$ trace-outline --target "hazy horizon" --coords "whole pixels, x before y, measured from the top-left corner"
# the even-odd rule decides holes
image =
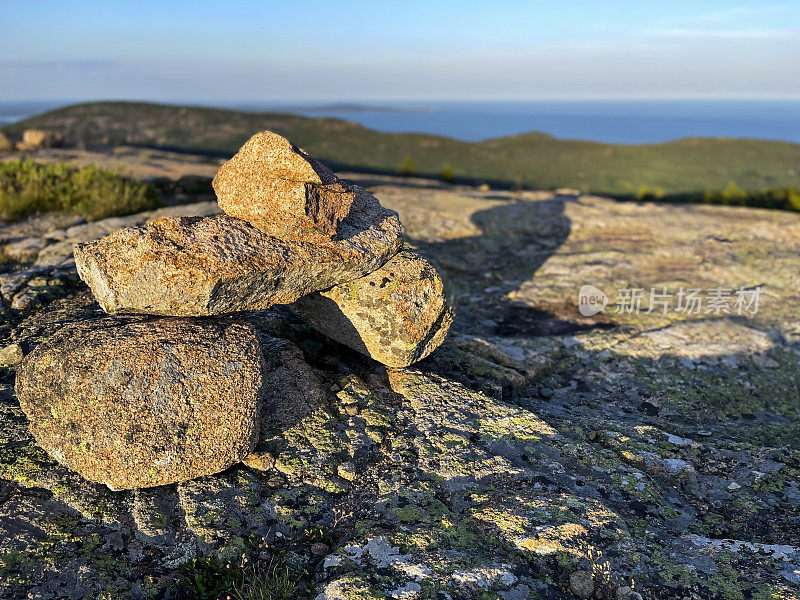
[[[448,1],[432,4],[416,0],[401,5],[348,1],[334,4],[312,1],[297,4],[233,1],[222,5],[205,0],[165,2],[145,0],[135,3],[56,2],[45,0],[34,3],[0,3],[0,18],[7,26],[0,41],[0,100],[150,100],[180,103],[245,101],[306,102],[450,101],[698,99],[800,100],[800,6],[780,2],[770,3],[678,0],[663,6],[614,0],[604,3],[569,0],[556,4],[505,1],[492,4]]]
[[[689,137],[755,138],[800,143],[800,101],[794,100],[589,100],[480,101],[389,100],[381,101],[275,101],[183,101],[174,105],[183,106],[212,107],[252,112],[292,113],[312,117],[334,117],[358,123],[367,128],[388,133],[420,133],[444,136],[465,141],[477,141],[534,132],[549,134],[556,138],[627,144],[667,142]],[[64,101],[32,101],[10,102],[0,101],[0,127],[69,103]]]

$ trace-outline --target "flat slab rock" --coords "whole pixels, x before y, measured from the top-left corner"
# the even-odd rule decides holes
[[[75,246],[75,260],[79,275],[89,286],[103,309],[109,313],[128,312],[182,316],[202,316],[264,309],[275,304],[288,304],[307,294],[358,278],[380,267],[400,249],[402,228],[396,212],[382,208],[374,197],[360,187],[348,216],[339,226],[337,238],[332,240],[296,241],[273,238],[242,220],[227,216],[207,217],[177,217],[156,219],[145,226],[118,230],[103,239]]]
[[[109,317],[69,325],[27,355],[17,374],[16,391],[20,404],[30,421],[29,430],[39,445],[58,461],[91,481],[102,483],[115,490],[159,486],[220,472],[243,459],[257,442],[259,413],[264,389],[264,359],[254,328],[249,324],[233,320],[162,319]]]
[[[453,319],[453,311],[442,276],[430,262],[415,252],[405,249],[380,268],[364,277],[300,299],[292,307],[295,313],[325,335],[390,367],[405,367],[427,356],[444,341]]]

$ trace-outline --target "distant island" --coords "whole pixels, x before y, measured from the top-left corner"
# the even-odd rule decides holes
[[[436,109],[421,107],[401,107],[360,104],[358,103],[334,103],[336,104],[316,105],[300,105],[296,106],[280,107],[280,110],[288,112],[295,112],[311,114],[324,113],[351,113],[372,112],[395,113],[420,112],[432,112]]]
[[[661,144],[619,145],[586,141],[557,139],[543,133],[529,133],[472,143],[428,134],[392,134],[375,131],[346,120],[272,112],[253,112],[136,102],[97,102],[72,105],[54,110],[0,128],[11,139],[18,139],[26,128],[52,129],[62,132],[68,145],[87,147],[130,145],[223,156],[232,155],[253,133],[267,129],[278,132],[338,169],[362,172],[419,175],[461,181],[533,189],[576,188],[586,192],[623,197],[659,197],[702,193],[708,190],[762,190],[800,186],[800,145],[788,142],[721,138],[689,138]]]

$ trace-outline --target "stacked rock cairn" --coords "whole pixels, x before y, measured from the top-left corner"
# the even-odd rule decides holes
[[[405,367],[425,357],[444,341],[454,313],[442,278],[434,266],[413,250],[403,248],[401,223],[396,212],[383,208],[370,193],[337,177],[333,172],[276,133],[264,132],[254,136],[218,172],[213,183],[223,215],[211,217],[163,217],[142,226],[117,230],[104,238],[75,246],[76,269],[108,316],[69,325],[38,346],[25,359],[17,374],[16,392],[37,443],[56,460],[91,481],[102,483],[115,490],[141,488],[180,482],[222,471],[251,455],[266,421],[275,420],[272,395],[287,392],[274,389],[269,371],[278,367],[266,357],[258,332],[249,321],[235,315],[283,304],[321,333],[392,368]]]

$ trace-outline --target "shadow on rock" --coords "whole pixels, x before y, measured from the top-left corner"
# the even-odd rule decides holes
[[[432,243],[416,240],[411,241],[437,261],[446,273],[457,295],[457,329],[462,332],[480,332],[507,335],[541,336],[570,334],[598,327],[611,328],[616,324],[603,316],[583,317],[571,306],[542,304],[534,307],[510,301],[508,295],[534,276],[538,269],[563,245],[571,230],[571,221],[564,213],[567,197],[556,196],[547,200],[517,200],[475,212],[470,220],[481,231],[480,235]]]

